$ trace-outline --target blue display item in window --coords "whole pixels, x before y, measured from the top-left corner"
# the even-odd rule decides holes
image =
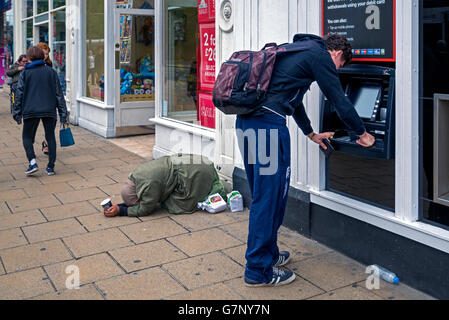
[[[66,93],[66,84],[65,75],[64,73],[60,73],[59,75],[58,73],[58,77],[61,85],[62,91],[63,91],[65,95]]]
[[[150,79],[154,80],[154,63],[149,54],[147,54],[145,58],[142,61],[140,67],[140,73],[136,74],[132,74],[135,79]]]
[[[126,73],[125,77],[124,75],[124,80],[122,84],[121,83],[120,94],[123,95],[131,94],[132,80],[133,82],[133,75],[130,73]]]

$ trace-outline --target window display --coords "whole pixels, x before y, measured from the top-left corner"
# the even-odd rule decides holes
[[[85,94],[87,97],[101,101],[104,101],[104,21],[104,3],[100,1],[86,1],[85,30],[86,30],[85,39],[86,43],[85,48],[85,66],[86,70],[85,87]]]
[[[155,101],[154,90],[154,16],[120,15],[120,102]]]
[[[421,40],[421,67],[420,82],[421,86],[420,95],[420,169],[421,183],[420,194],[422,218],[442,225],[449,226],[449,177],[447,169],[449,165],[449,151],[447,147],[447,132],[449,117],[449,79],[447,75],[449,71],[449,8],[446,3],[427,0],[420,1],[422,15],[420,20]]]
[[[128,9],[154,9],[154,0],[116,0],[116,6],[117,8]]]
[[[23,26],[23,46],[25,52],[29,47],[33,46],[33,20],[25,20],[27,21],[23,21],[22,28]]]
[[[55,9],[66,5],[66,0],[52,0],[53,2],[53,9]]]
[[[213,106],[211,93],[215,80],[215,0],[192,0],[186,1],[166,0],[164,24],[165,28],[164,85],[164,92],[161,116],[213,129],[215,128],[215,107]]]
[[[44,13],[42,12],[47,12],[49,9],[49,0],[37,0],[37,14]]]
[[[60,82],[64,93],[66,93],[66,40],[65,10],[61,10],[54,13],[53,26],[53,35],[52,50],[53,58],[52,56],[53,64],[53,68],[57,71]]]
[[[22,17],[24,18],[33,16],[33,4],[34,0],[22,0]]]

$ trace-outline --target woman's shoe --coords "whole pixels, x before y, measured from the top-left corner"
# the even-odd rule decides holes
[[[46,141],[43,141],[42,144],[42,150],[45,155],[46,155],[50,154],[48,152],[48,145]]]

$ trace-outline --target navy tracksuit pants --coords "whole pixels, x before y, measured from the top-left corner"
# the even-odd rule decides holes
[[[282,224],[288,196],[288,190],[290,182],[290,137],[285,119],[278,115],[269,113],[260,116],[248,117],[237,116],[236,125],[238,142],[252,196],[252,201],[250,209],[248,242],[247,243],[245,277],[260,282],[269,282],[272,278],[272,269],[279,256],[279,250],[277,244],[277,236],[278,230]]]

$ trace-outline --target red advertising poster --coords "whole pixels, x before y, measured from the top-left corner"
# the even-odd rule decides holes
[[[200,124],[202,126],[210,128],[215,129],[215,107],[212,100],[212,95],[208,93],[198,93],[198,100]]]
[[[200,37],[200,63],[199,68],[200,90],[212,91],[215,80],[215,23],[208,23],[199,25]]]
[[[210,22],[210,4],[211,0],[198,0],[198,21],[199,23]]]
[[[215,21],[215,0],[209,0],[209,18],[211,21]]]

